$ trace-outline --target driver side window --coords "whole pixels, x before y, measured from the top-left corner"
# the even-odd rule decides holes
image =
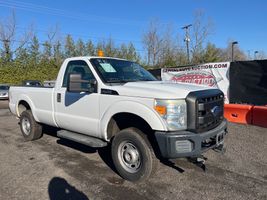
[[[64,76],[62,87],[67,87],[67,84],[69,80],[69,75],[74,73],[77,74],[81,74],[81,76],[82,80],[93,81],[95,81],[96,80],[92,72],[89,67],[85,61],[79,60],[81,61],[70,61],[67,66]],[[82,86],[83,89],[88,89],[89,86],[90,88],[90,84],[86,83],[83,83]]]

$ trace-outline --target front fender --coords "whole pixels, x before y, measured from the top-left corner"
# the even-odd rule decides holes
[[[120,101],[111,105],[103,115],[100,121],[100,128],[101,136],[107,140],[107,130],[108,124],[110,120],[115,114],[122,113],[129,113],[134,114],[144,119],[150,126],[153,130],[156,130],[167,131],[167,129],[166,125],[159,115],[153,110],[143,104],[139,103],[140,102],[126,101]]]

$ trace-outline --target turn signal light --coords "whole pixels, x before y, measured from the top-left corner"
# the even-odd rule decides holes
[[[165,106],[157,105],[153,108],[161,115],[162,115],[162,116],[167,114],[167,110]]]

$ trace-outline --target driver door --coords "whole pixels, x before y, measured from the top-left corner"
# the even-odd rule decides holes
[[[70,61],[67,66],[66,69],[61,87],[56,89],[55,102],[55,119],[59,127],[68,130],[81,133],[92,136],[98,136],[99,114],[99,95],[96,90],[88,89],[92,92],[67,92],[67,85],[70,73],[77,73],[81,74],[82,79],[90,81],[92,80],[96,80],[92,72],[86,62],[82,60],[76,60],[74,61]],[[82,87],[84,88],[91,87],[91,84],[83,84]]]

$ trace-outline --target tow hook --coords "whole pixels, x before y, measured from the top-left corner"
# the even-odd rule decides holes
[[[223,154],[226,152],[226,147],[225,149],[224,144],[221,144],[212,149],[215,150],[213,151]]]
[[[188,158],[188,160],[197,166],[201,168],[204,172],[206,171],[205,160],[207,160],[207,158],[202,155],[201,155],[197,157],[192,157]]]

